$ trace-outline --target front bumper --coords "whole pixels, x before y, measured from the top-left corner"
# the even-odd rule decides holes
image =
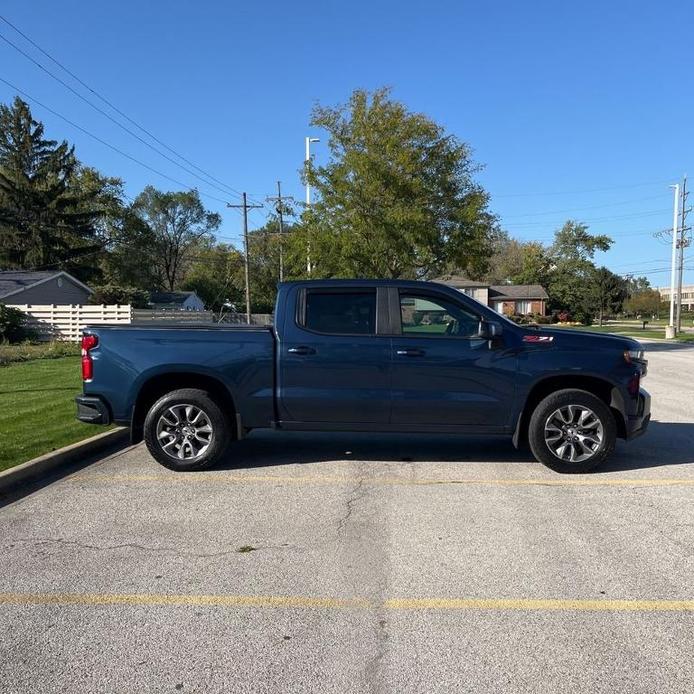
[[[75,398],[77,409],[77,419],[82,422],[94,424],[109,424],[111,421],[111,416],[109,408],[103,400],[97,396],[80,395]]]
[[[626,439],[630,440],[639,436],[645,433],[650,422],[651,414],[651,398],[648,392],[641,388],[639,392],[637,405],[636,414],[630,415],[626,418]]]

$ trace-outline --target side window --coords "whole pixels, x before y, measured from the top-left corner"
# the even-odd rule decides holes
[[[446,299],[410,293],[400,293],[400,301],[402,334],[426,337],[473,337],[477,335],[480,318],[453,302]]]
[[[308,290],[306,296],[306,303],[304,327],[317,332],[332,334],[375,334],[376,316],[376,291],[325,292]]]

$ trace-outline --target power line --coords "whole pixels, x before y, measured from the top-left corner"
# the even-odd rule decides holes
[[[145,163],[120,149],[87,130],[53,109],[47,106],[40,101],[6,80],[0,76],[0,81],[26,98],[52,114],[60,118],[72,126],[105,146],[154,173],[175,183],[191,191],[198,189],[174,178]],[[227,204],[227,201],[210,194],[202,191],[198,191],[200,194],[223,204]]]
[[[235,195],[240,197],[241,193],[195,164],[158,138],[147,129],[129,116],[96,90],[87,84],[73,72],[55,58],[5,17],[0,14],[0,19],[60,68],[109,107],[160,145],[186,163],[213,181],[225,187]],[[80,98],[135,137],[142,139],[89,101],[31,57],[4,36],[0,37],[52,77],[68,88]],[[147,142],[140,140],[162,156],[168,158]],[[208,181],[204,181],[207,185],[216,186]],[[176,165],[188,171],[178,163],[174,161]],[[199,178],[196,173],[188,172]]]
[[[607,207],[612,207],[657,199],[661,199],[662,195],[644,197],[634,200],[634,199],[626,201],[607,203],[599,205],[585,206],[581,207],[550,211],[526,213],[515,215],[504,215],[504,219],[523,217],[528,217],[570,213],[570,212],[591,209],[599,209]]]
[[[538,192],[515,193],[505,194],[492,194],[492,197],[502,198],[517,197],[549,196],[550,195],[573,195],[593,193],[622,189],[626,189],[651,186],[660,185],[667,185],[668,181],[653,182],[630,184],[598,188],[578,190],[568,191]]]
[[[105,111],[85,97],[63,80],[43,66],[2,34],[0,34],[0,38],[37,66],[52,78],[62,85],[85,103],[143,144],[162,157],[180,168],[204,183],[226,194],[230,194],[230,190],[221,187],[207,180],[190,169],[184,166],[171,157],[162,152],[130,129],[125,126]]]

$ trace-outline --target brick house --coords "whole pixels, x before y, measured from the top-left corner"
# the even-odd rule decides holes
[[[489,285],[485,283],[469,280],[463,277],[451,275],[447,275],[433,280],[453,287],[500,313],[508,315],[516,313],[523,315],[536,314],[545,315],[548,296],[544,288],[539,285]]]

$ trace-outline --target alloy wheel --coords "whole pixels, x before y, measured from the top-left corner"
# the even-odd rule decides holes
[[[592,409],[582,405],[567,405],[557,409],[546,419],[544,430],[544,439],[547,446],[554,456],[565,462],[583,462],[594,456],[601,448],[604,437],[604,430],[602,422]]]
[[[171,457],[181,460],[193,460],[202,456],[206,452],[213,440],[214,432],[209,416],[200,408],[191,404],[177,404],[167,408],[160,416],[157,425],[157,439],[162,450]]]

